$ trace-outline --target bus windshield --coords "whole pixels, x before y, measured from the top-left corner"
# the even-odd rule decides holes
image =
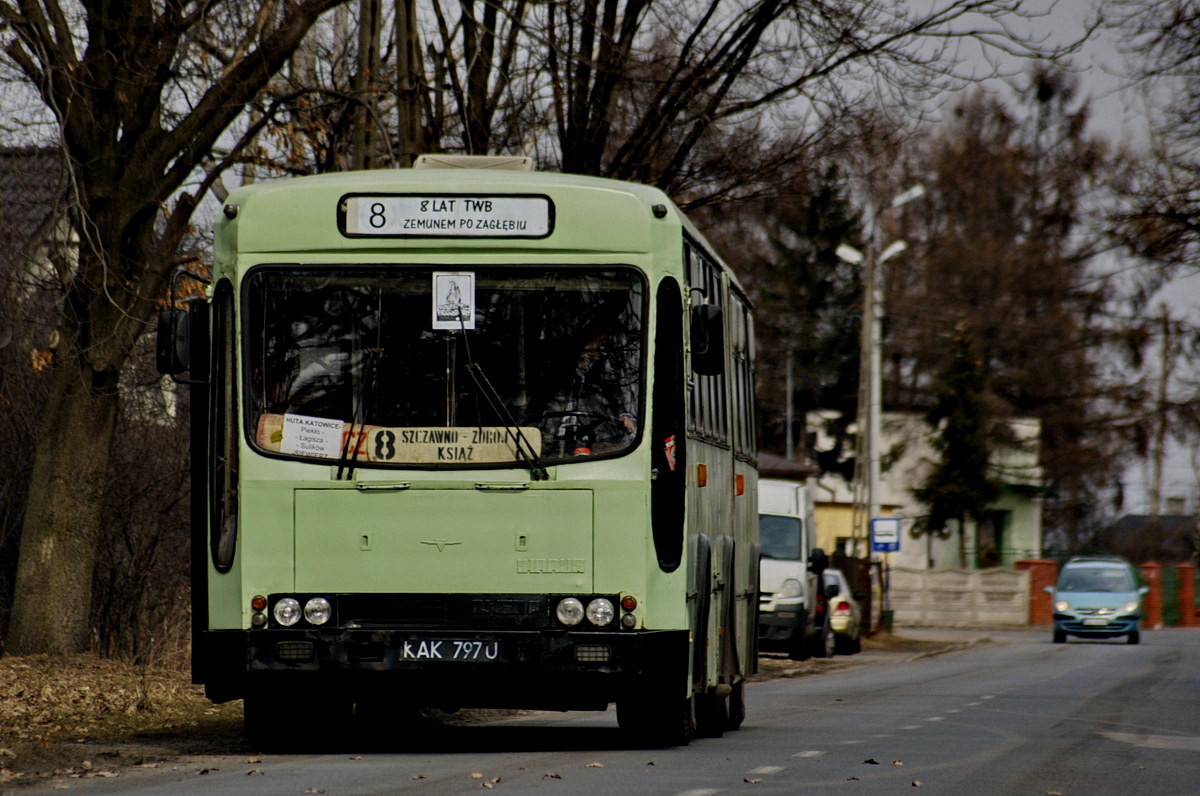
[[[304,458],[353,460],[358,466],[510,466],[532,454],[548,464],[627,451],[638,439],[644,380],[644,282],[638,270],[619,267],[320,267],[262,266],[248,274],[243,295],[248,422],[256,444],[267,451]]]

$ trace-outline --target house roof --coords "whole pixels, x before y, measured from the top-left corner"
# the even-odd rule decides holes
[[[801,480],[820,474],[820,469],[813,463],[807,460],[799,461],[790,460],[782,456],[760,451],[758,458],[758,467],[759,473],[762,477],[795,480]]]
[[[67,191],[67,182],[62,153],[58,148],[12,147],[0,147],[0,265],[6,266],[17,261],[28,252],[31,246],[39,244],[60,210]]]

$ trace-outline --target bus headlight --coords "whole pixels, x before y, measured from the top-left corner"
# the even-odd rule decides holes
[[[612,622],[615,616],[615,610],[611,601],[601,597],[592,600],[588,605],[586,611],[587,619],[594,625],[598,627],[602,627],[607,625]]]
[[[287,627],[295,625],[299,620],[301,616],[301,611],[299,602],[295,599],[290,597],[286,597],[278,601],[274,606],[273,613],[275,620],[281,625]]]
[[[322,625],[329,621],[332,612],[330,603],[325,597],[316,597],[307,601],[304,608],[304,617],[311,625]]]
[[[579,600],[573,597],[568,597],[560,601],[556,609],[556,616],[561,623],[565,625],[572,626],[579,624],[582,620],[585,614],[583,605]]]

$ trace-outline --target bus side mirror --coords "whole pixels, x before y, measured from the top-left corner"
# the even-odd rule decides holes
[[[720,375],[724,370],[724,352],[725,348],[723,316],[720,306],[711,304],[702,304],[693,307],[691,315],[691,360],[693,370],[700,375],[711,376]]]
[[[187,310],[179,309],[168,309],[161,312],[158,319],[156,350],[156,366],[159,372],[168,375],[177,375],[188,371],[190,367],[190,318]]]

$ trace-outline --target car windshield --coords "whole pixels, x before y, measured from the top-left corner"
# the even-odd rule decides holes
[[[1134,588],[1129,572],[1120,567],[1068,567],[1063,570],[1056,589],[1063,592],[1102,592],[1123,593],[1132,592]]]
[[[795,517],[763,514],[759,516],[759,524],[761,553],[764,558],[787,560],[800,560],[802,555],[801,544],[801,521]]]
[[[621,267],[499,267],[464,269],[421,267],[260,267],[247,276],[244,293],[248,420],[262,450],[307,458],[352,460],[359,465],[505,465],[532,460],[554,463],[623,452],[636,441],[641,410],[644,350],[644,286],[639,271]]]

